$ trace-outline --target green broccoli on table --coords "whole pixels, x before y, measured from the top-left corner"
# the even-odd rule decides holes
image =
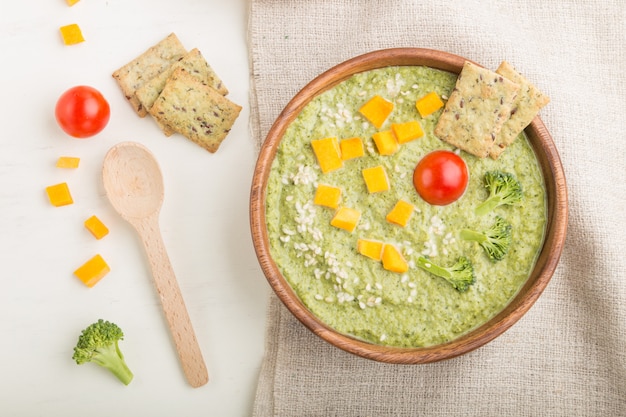
[[[107,369],[115,375],[120,381],[126,385],[130,383],[133,378],[133,374],[128,367],[119,348],[118,342],[123,339],[124,335],[122,331],[116,324],[100,319],[83,330],[74,349],[73,359],[80,365],[88,362],[92,362]]]

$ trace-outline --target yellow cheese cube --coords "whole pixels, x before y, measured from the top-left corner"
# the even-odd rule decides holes
[[[402,255],[396,247],[390,244],[385,244],[383,249],[382,260],[383,268],[391,272],[404,273],[408,271],[408,264]]]
[[[61,156],[57,161],[56,166],[56,167],[61,168],[68,168],[73,169],[78,168],[80,160],[80,158],[76,157]]]
[[[331,172],[342,167],[343,166],[343,162],[341,158],[341,152],[337,138],[332,137],[328,138],[312,140],[311,143],[319,165],[323,173]]]
[[[316,190],[316,193],[314,199],[314,204],[329,207],[335,209],[338,207],[341,195],[341,189],[337,187],[321,184],[319,184]]]
[[[433,91],[416,101],[416,107],[418,111],[423,118],[430,115],[441,108],[444,104],[437,94]]]
[[[354,137],[341,140],[340,145],[341,156],[344,161],[364,156],[364,148],[362,139],[359,137]]]
[[[391,155],[395,153],[399,148],[399,144],[393,132],[389,130],[383,131],[373,134],[373,139],[376,146],[380,155]]]
[[[92,287],[102,279],[111,270],[101,255],[97,254],[76,270],[74,271],[74,275],[80,279],[87,287]]]
[[[411,204],[403,200],[399,200],[391,211],[387,214],[386,219],[388,222],[396,224],[405,228],[413,212],[415,207]]]
[[[379,164],[379,166],[368,168],[362,170],[362,174],[367,188],[369,193],[373,193],[385,191],[389,190],[390,186],[386,172],[383,166]]]
[[[396,124],[392,124],[391,128],[399,144],[403,144],[416,139],[422,137],[424,133],[421,126],[419,122],[415,121],[411,121],[409,122]]]
[[[84,41],[84,38],[81,31],[80,27],[76,24],[71,24],[64,26],[60,27],[60,31],[65,45],[72,45],[80,43]]]
[[[78,2],[80,0],[66,0],[66,1],[68,5],[68,6],[72,6]]]
[[[99,218],[94,215],[84,221],[84,226],[89,230],[96,239],[101,239],[109,233],[109,230]]]
[[[46,187],[46,192],[51,204],[57,207],[72,204],[73,200],[70,193],[68,186],[66,182]]]
[[[377,128],[380,128],[393,110],[394,104],[380,96],[376,95],[363,105],[359,110],[360,113]]]
[[[369,258],[379,261],[382,259],[382,255],[384,243],[379,241],[363,239],[357,239],[357,251],[361,254]]]
[[[340,207],[336,212],[331,222],[332,226],[343,229],[350,232],[354,231],[358,222],[360,219],[361,214],[358,210],[346,207]]]

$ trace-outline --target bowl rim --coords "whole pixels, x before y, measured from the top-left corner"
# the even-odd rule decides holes
[[[558,264],[565,242],[568,218],[567,189],[563,167],[555,145],[550,134],[538,115],[525,130],[543,171],[544,181],[548,203],[546,227],[543,246],[530,276],[517,294],[502,311],[485,323],[462,336],[445,343],[427,347],[407,348],[377,345],[337,332],[318,319],[300,300],[273,260],[270,252],[265,213],[266,196],[265,191],[273,159],[286,128],[313,98],[357,73],[373,69],[391,66],[423,65],[459,74],[466,61],[477,63],[457,55],[433,49],[404,47],[377,50],[353,57],[325,71],[306,84],[287,104],[276,119],[261,146],[253,176],[250,197],[250,224],[254,247],[261,268],[270,286],[279,299],[302,324],[325,341],[347,352],[379,362],[401,364],[423,364],[451,358],[467,353],[491,341],[506,331],[529,310],[546,288]]]

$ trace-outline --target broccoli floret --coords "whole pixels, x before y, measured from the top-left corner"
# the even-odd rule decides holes
[[[475,282],[475,275],[473,266],[471,262],[468,258],[461,256],[454,265],[447,267],[443,267],[435,264],[427,258],[423,257],[418,258],[417,264],[420,268],[446,280],[459,292],[464,292],[468,290],[469,286]]]
[[[124,384],[128,385],[133,378],[133,374],[128,367],[119,348],[118,343],[124,336],[122,331],[116,324],[100,319],[83,330],[74,349],[73,359],[80,365],[88,362],[92,362],[109,370]]]
[[[511,241],[511,232],[512,226],[501,217],[496,215],[495,223],[488,229],[482,232],[466,229],[461,230],[460,237],[464,240],[477,242],[486,252],[491,261],[499,261],[507,254]]]
[[[486,200],[476,207],[475,213],[479,215],[487,214],[500,205],[508,205],[515,204],[521,201],[523,197],[521,185],[514,175],[508,172],[496,171],[490,171],[485,173],[484,180],[484,184],[489,194]]]

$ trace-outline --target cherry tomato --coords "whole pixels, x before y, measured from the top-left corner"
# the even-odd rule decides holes
[[[445,150],[438,150],[425,155],[418,163],[414,171],[413,182],[416,190],[423,199],[430,204],[435,205],[447,205],[459,199],[464,193],[468,183],[468,179],[469,175],[467,166],[465,162],[460,156],[453,152]]]
[[[75,86],[62,94],[56,104],[55,113],[56,119],[60,127],[69,135],[78,138],[86,138],[94,135],[102,131],[109,121],[110,115],[110,108],[108,103],[101,93],[97,90],[88,86]]]

